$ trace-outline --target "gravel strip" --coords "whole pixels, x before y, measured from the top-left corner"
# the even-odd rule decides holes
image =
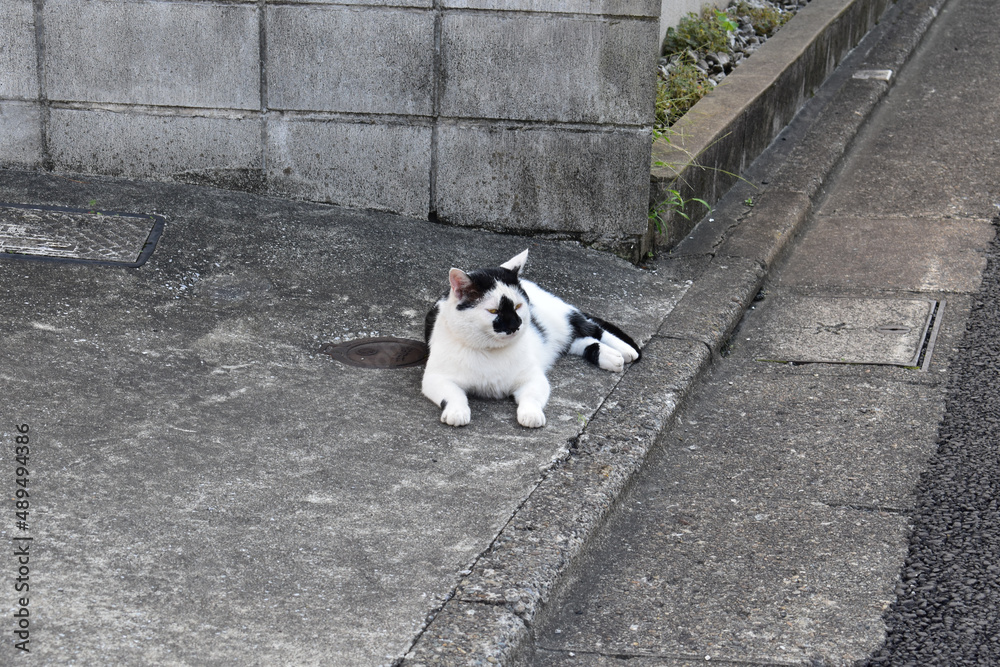
[[[1000,336],[1000,238],[992,243],[981,289],[972,311],[962,346],[952,368],[946,414],[939,431],[939,448],[919,484],[910,548],[897,590],[898,599],[884,617],[888,632],[885,646],[864,664],[901,666],[958,665],[1000,665],[1000,509]]]
[[[728,51],[718,53],[689,51],[688,54],[681,53],[659,58],[660,75],[666,77],[674,66],[687,56],[696,63],[695,67],[705,74],[710,84],[714,87],[733,71],[743,60],[751,55],[764,43],[780,29],[780,27],[770,35],[758,35],[749,18],[745,16],[731,16],[738,24],[738,29],[729,33]],[[808,4],[810,0],[773,1],[769,0],[745,0],[745,4],[761,7],[771,7],[780,13],[794,15],[797,11]],[[735,0],[728,6],[727,11],[740,2]]]

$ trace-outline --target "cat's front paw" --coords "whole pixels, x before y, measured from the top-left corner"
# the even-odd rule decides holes
[[[446,404],[442,412],[440,421],[449,425],[458,427],[469,424],[471,420],[471,409],[467,404],[461,405]]]
[[[517,412],[517,420],[522,426],[530,428],[538,428],[546,425],[546,419],[543,410],[539,407],[531,405],[519,405]]]

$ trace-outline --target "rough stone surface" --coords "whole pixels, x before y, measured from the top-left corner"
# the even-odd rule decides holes
[[[754,261],[738,258],[727,258],[723,261],[712,263],[699,278],[674,310],[670,319],[659,332],[663,335],[701,341],[714,352],[718,352],[738,323],[743,313],[762,285],[765,272],[761,265]]]
[[[773,267],[783,255],[789,244],[806,220],[812,209],[811,199],[805,194],[782,187],[769,189],[754,200],[753,209],[740,220],[738,225],[718,247],[718,251],[722,256],[752,259],[769,268]]]
[[[924,218],[877,216],[858,214],[849,216],[835,215],[820,215],[801,240],[806,251],[791,261],[782,284],[804,286],[818,284],[821,275],[824,283],[846,289],[865,287],[903,289],[919,292],[970,292],[978,286],[978,274],[985,266],[985,250],[996,232],[987,221],[956,218],[943,219],[932,225]],[[835,241],[849,247],[852,252],[834,257],[822,251]],[[947,247],[948,251],[942,260],[941,247]],[[810,260],[805,259],[807,253],[813,255]]]
[[[647,154],[651,134],[646,130],[622,130],[567,134],[550,127],[510,128],[500,125],[477,125],[454,123],[439,127],[437,194],[436,206],[438,219],[454,223],[543,232],[576,232],[594,240],[606,236],[635,242],[646,229],[645,198],[635,197],[634,180],[648,171],[646,163],[638,158]],[[556,188],[542,187],[545,182],[563,184]]]
[[[268,118],[266,151],[267,177],[275,194],[358,207],[381,208],[417,218],[425,215],[429,205],[428,183],[430,172],[432,129],[428,126],[399,124],[386,125],[288,117]]]
[[[41,105],[33,102],[0,101],[0,135],[4,136],[3,154],[0,158],[0,165],[12,165],[16,164],[32,167],[39,166],[42,162],[43,141],[41,135]]]
[[[441,114],[452,117],[547,121],[644,126],[650,120],[650,101],[655,97],[655,75],[646,53],[635,50],[634,44],[652,44],[657,25],[649,20],[608,20],[511,13],[447,13],[443,21]]]
[[[778,500],[764,500],[721,497],[702,487],[672,486],[670,479],[650,479],[642,489],[643,504],[628,508],[615,523],[614,542],[599,550],[593,562],[580,568],[589,585],[564,601],[562,614],[539,631],[537,642],[541,647],[566,652],[650,656],[732,662],[805,664],[836,654],[839,665],[864,656],[881,641],[880,614],[891,599],[896,562],[904,551],[906,520],[890,514]],[[628,560],[601,559],[600,554],[629,553]],[[884,582],[878,590],[870,589],[872,579]],[[846,645],[845,635],[855,640]]]
[[[37,60],[36,56],[33,5],[32,0],[11,0],[0,6],[0,23],[4,28],[0,43],[0,99],[17,99],[34,100],[38,98]]]
[[[688,489],[722,487],[735,498],[762,496],[821,502],[832,506],[905,509],[913,504],[913,488],[932,452],[937,420],[927,418],[943,413],[943,402],[937,387],[901,382],[905,375],[883,373],[881,369],[866,368],[862,375],[794,373],[792,368],[748,362],[753,356],[746,353],[730,357],[740,361],[739,375],[726,376],[724,382],[706,386],[695,398],[704,406],[686,414],[662,441],[669,452],[661,478],[662,485]]]
[[[485,664],[516,664],[523,659],[524,643],[522,637],[528,632],[525,624],[516,614],[500,606],[456,602],[449,605],[434,617],[431,627],[422,634],[420,643],[406,655],[401,665],[406,667],[445,666],[470,663],[470,648],[475,658]],[[504,630],[503,635],[510,640],[498,642],[496,632],[498,627]]]
[[[546,12],[580,14],[639,16],[660,19],[660,0],[442,0],[442,5],[447,8],[452,8]]]

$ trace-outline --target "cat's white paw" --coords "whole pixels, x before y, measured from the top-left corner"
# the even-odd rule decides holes
[[[624,368],[625,359],[620,352],[606,345],[601,345],[599,361],[599,366],[603,369],[615,372],[621,372]]]
[[[624,349],[620,350],[623,357],[625,363],[631,363],[639,358],[639,352],[631,347],[625,344]]]
[[[457,405],[447,404],[442,411],[441,418],[441,422],[457,427],[469,424],[471,420],[471,408],[467,405]]]
[[[543,410],[539,407],[532,405],[522,405],[518,405],[517,414],[517,420],[522,426],[530,428],[538,428],[546,425],[546,419]]]

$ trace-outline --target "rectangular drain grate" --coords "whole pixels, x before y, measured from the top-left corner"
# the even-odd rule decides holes
[[[928,299],[901,299],[787,296],[759,323],[751,344],[755,360],[800,363],[837,363],[877,365],[890,365],[923,370],[927,369],[941,322],[945,302]]]
[[[133,267],[141,266],[151,255],[163,230],[164,218],[158,215],[145,215],[51,206],[4,203],[0,202],[0,256],[13,259],[40,259]]]

